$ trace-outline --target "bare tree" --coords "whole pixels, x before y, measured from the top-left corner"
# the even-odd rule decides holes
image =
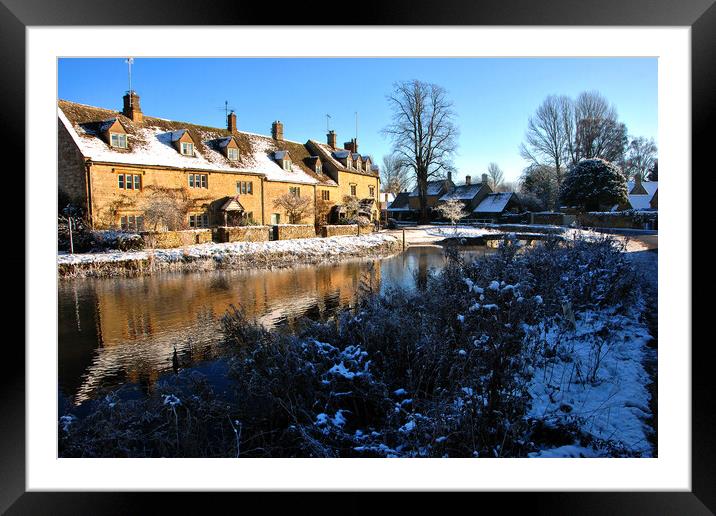
[[[628,141],[627,132],[625,124],[619,122],[616,108],[607,101],[598,91],[581,92],[574,103],[573,114],[574,120],[572,130],[567,133],[570,140],[567,147],[572,149],[574,153],[570,158],[573,165],[583,159],[600,158],[611,162],[622,163],[624,156],[625,148]]]
[[[289,219],[289,223],[294,224],[300,223],[301,221],[310,211],[312,200],[308,197],[301,197],[298,195],[289,192],[280,196],[273,201],[273,206],[276,208],[282,208],[286,213]]]
[[[464,209],[464,204],[460,200],[452,199],[441,203],[435,208],[442,216],[450,221],[454,225],[461,219],[467,215]]]
[[[632,138],[627,150],[625,170],[626,178],[632,178],[638,175],[643,180],[647,180],[657,160],[657,147],[653,139],[648,139],[644,137]]]
[[[193,204],[188,192],[186,188],[171,188],[152,185],[145,188],[150,192],[148,196],[144,198],[142,207],[144,214],[144,226],[154,231],[166,230],[171,231],[185,229],[187,226],[187,216]]]
[[[392,112],[392,121],[383,131],[392,138],[394,153],[403,166],[414,174],[419,196],[421,222],[428,222],[427,187],[430,178],[440,177],[447,171],[452,169],[452,158],[456,150],[457,144],[458,129],[454,122],[456,114],[444,88],[434,84],[414,80],[395,83],[393,93],[387,96]]]
[[[534,166],[550,167],[553,171],[558,188],[565,174],[570,145],[567,130],[565,126],[572,115],[571,100],[565,96],[549,95],[538,108],[534,115],[529,118],[525,141],[520,148],[521,156]]]
[[[392,193],[396,195],[408,189],[411,181],[410,172],[403,164],[399,158],[394,154],[390,154],[383,157],[383,166],[380,172],[381,178],[381,184],[383,192]]]
[[[498,191],[498,190],[504,181],[504,173],[500,168],[497,163],[491,162],[488,166],[487,173],[490,180],[490,186],[494,191]]]
[[[526,193],[532,195],[539,200],[542,205],[549,209],[555,209],[559,193],[556,183],[555,174],[553,169],[549,167],[537,165],[531,165],[522,172],[520,193]]]

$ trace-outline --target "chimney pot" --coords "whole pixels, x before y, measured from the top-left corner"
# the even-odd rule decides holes
[[[122,114],[136,123],[141,123],[143,119],[143,115],[140,104],[140,97],[133,91],[128,91],[123,98],[123,109]]]
[[[337,136],[335,132],[336,131],[330,130],[327,134],[327,143],[331,148],[336,149]]]
[[[227,130],[231,132],[232,133],[237,133],[237,117],[236,115],[233,111],[228,114],[227,119]]]
[[[278,120],[277,120],[273,122],[272,127],[272,137],[276,140],[282,141],[284,139],[283,136],[283,123]]]
[[[465,178],[465,184],[467,185],[471,185],[471,177],[470,175],[466,175]]]
[[[452,182],[452,171],[448,171],[447,174],[447,180],[448,182]]]
[[[482,175],[482,182],[483,184],[487,184],[488,182],[488,174],[484,173]]]
[[[357,140],[358,139],[354,138],[349,142],[345,142],[343,147],[353,153],[357,153],[358,151],[358,147]]]

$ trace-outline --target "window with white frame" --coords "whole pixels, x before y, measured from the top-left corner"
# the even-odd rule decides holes
[[[283,162],[283,169],[287,171],[291,171],[292,169],[292,164],[291,160],[287,159],[284,159]]]
[[[227,150],[227,156],[229,160],[233,161],[237,161],[239,158],[239,149],[237,148],[228,147]]]
[[[355,184],[350,184],[350,188],[351,196],[354,196],[354,198],[357,194],[357,185]]]
[[[253,185],[252,181],[238,181],[236,187],[238,195],[239,194],[245,194],[252,195],[253,193]]]
[[[199,214],[189,214],[189,228],[205,228],[209,227],[208,213],[203,213]]]
[[[322,172],[322,166],[321,162],[317,162],[315,167],[316,173],[321,174]]]
[[[188,179],[188,184],[190,188],[208,188],[208,175],[204,174],[189,174]]]
[[[110,143],[112,147],[121,148],[125,149],[128,147],[127,142],[127,135],[122,133],[118,133],[112,132],[110,135]]]
[[[125,190],[141,190],[142,186],[141,174],[131,174],[119,173],[118,176],[118,188]]]
[[[190,156],[194,156],[194,144],[189,142],[181,142],[180,148],[181,150],[181,154],[183,155]]]

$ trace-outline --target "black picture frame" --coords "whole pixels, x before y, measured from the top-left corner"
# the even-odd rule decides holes
[[[438,3],[425,0],[371,1],[354,4],[333,4],[333,10],[301,3],[289,4],[231,2],[211,5],[183,0],[125,0],[119,4],[94,0],[0,0],[0,61],[2,68],[0,83],[0,130],[4,147],[14,149],[15,170],[24,166],[25,132],[25,29],[29,26],[60,25],[260,25],[265,24],[336,25],[336,20],[353,25],[416,25],[691,26],[692,114],[692,143],[693,169],[709,173],[716,100],[716,6],[713,0],[602,0],[598,1],[556,0],[537,2],[533,0],[491,0],[478,3],[465,0],[443,0]],[[530,512],[544,514],[710,514],[716,511],[716,448],[713,437],[715,406],[711,381],[710,338],[706,337],[692,345],[692,488],[691,492],[529,493],[479,494],[512,510],[518,504]],[[210,508],[235,495],[206,494],[189,498],[183,493],[51,493],[25,492],[25,350],[5,332],[5,365],[0,376],[0,509],[8,514],[129,514],[148,510],[146,497],[158,497],[164,511],[185,513],[197,507]],[[378,494],[352,494],[342,502],[347,512],[366,512],[386,503]],[[280,502],[295,511],[312,508],[301,493],[284,496],[271,495],[271,506]],[[26,268],[24,250],[5,260],[8,270],[23,270],[26,276],[33,273]],[[31,191],[7,200],[19,214],[31,208]],[[414,495],[401,503],[401,512],[426,505],[422,496]],[[16,321],[24,316],[25,302],[13,302]],[[253,501],[258,495],[244,494],[242,504]],[[693,207],[705,192],[694,190]],[[8,292],[24,292],[21,284]],[[688,347],[689,341],[668,344]],[[20,274],[9,274],[20,282]]]

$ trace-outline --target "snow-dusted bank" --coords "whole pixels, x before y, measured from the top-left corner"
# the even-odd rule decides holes
[[[60,254],[57,259],[59,277],[134,275],[170,270],[207,270],[219,268],[247,268],[280,267],[298,263],[316,263],[324,261],[336,261],[351,257],[382,256],[397,252],[400,248],[398,240],[393,236],[382,234],[373,234],[357,237],[332,237],[263,242],[210,243],[194,245],[173,249],[161,249],[130,252],[120,252],[73,254]]]

